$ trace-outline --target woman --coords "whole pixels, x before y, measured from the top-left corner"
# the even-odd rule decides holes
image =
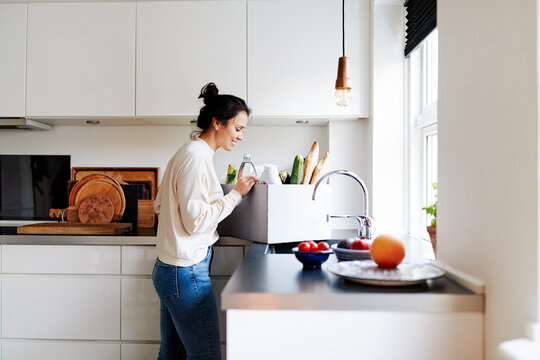
[[[197,120],[197,125],[201,130],[198,137],[192,134],[192,140],[183,145],[169,161],[154,206],[156,213],[160,215],[156,241],[156,261],[153,272],[153,283],[161,302],[160,315],[161,341],[158,360],[187,358],[192,359],[221,359],[218,314],[209,276],[209,264],[211,260],[212,246],[218,239],[217,224],[229,215],[258,180],[254,177],[240,177],[233,190],[224,195],[213,166],[213,153],[220,148],[230,151],[243,137],[243,132],[247,125],[250,110],[242,99],[231,95],[219,95],[216,85],[210,82],[201,91],[200,97],[205,101]]]

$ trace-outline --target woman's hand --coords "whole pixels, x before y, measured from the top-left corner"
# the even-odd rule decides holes
[[[238,191],[241,195],[243,197],[245,197],[252,187],[260,181],[255,177],[251,176],[244,176],[237,179],[237,182],[234,188],[234,190]]]

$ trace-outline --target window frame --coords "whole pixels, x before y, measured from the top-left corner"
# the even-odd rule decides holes
[[[433,64],[434,56],[433,50],[437,51],[438,41],[438,33],[436,29],[405,59],[406,81],[406,111],[405,122],[406,136],[405,143],[406,168],[404,181],[407,189],[407,196],[405,203],[406,228],[409,235],[429,241],[429,235],[425,227],[430,224],[431,218],[421,209],[435,200],[428,171],[428,156],[427,149],[429,137],[438,134],[437,103],[437,93],[438,79],[432,79],[438,72],[438,63]],[[438,174],[435,168],[435,180]],[[430,174],[433,178],[433,169]],[[438,156],[438,151],[433,155]]]

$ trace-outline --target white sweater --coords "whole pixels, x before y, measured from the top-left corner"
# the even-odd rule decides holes
[[[198,139],[185,143],[168,162],[155,202],[154,209],[159,216],[159,222],[156,241],[156,254],[162,262],[177,266],[190,266],[201,261],[206,257],[209,246],[216,242],[219,237],[216,230],[218,223],[228,216],[240,202],[242,198],[239,192],[233,190],[225,196],[214,168],[212,159],[214,152],[204,140]]]

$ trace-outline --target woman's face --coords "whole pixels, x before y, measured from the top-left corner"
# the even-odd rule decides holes
[[[218,122],[217,123],[218,127],[217,130],[217,145],[227,151],[231,151],[233,149],[237,142],[243,140],[243,132],[247,125],[248,120],[248,116],[246,112],[240,111],[235,117],[231,119],[224,125]]]

